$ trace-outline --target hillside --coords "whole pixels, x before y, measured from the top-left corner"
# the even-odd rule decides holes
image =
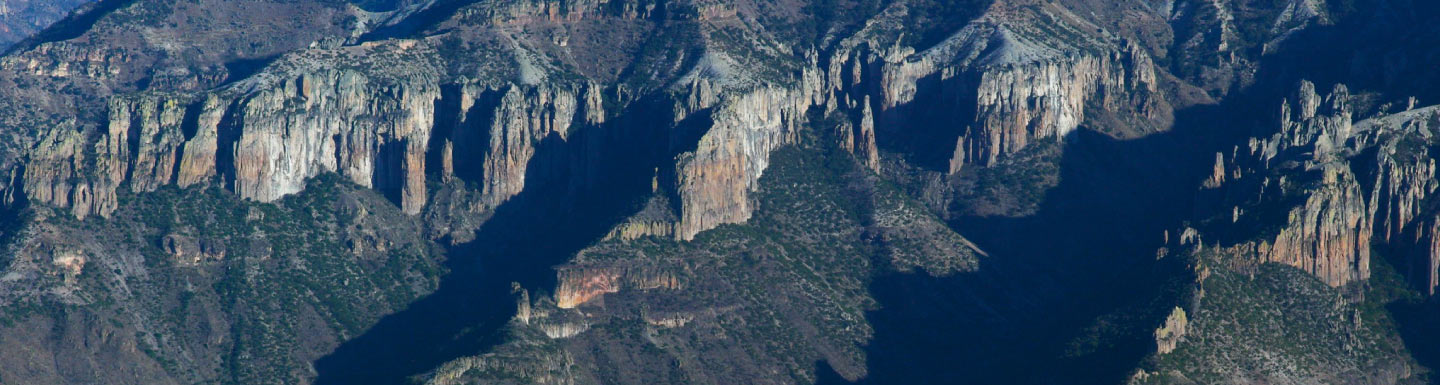
[[[1437,360],[1440,204],[1433,202],[1440,80],[1428,66],[1440,53],[1440,7],[1413,0],[1144,1],[1052,0],[365,0],[103,0],[88,5],[0,0],[0,78],[0,383],[608,384],[613,383],[1429,383]]]

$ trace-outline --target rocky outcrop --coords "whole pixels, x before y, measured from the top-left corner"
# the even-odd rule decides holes
[[[1104,55],[1041,61],[987,72],[981,75],[977,92],[977,109],[974,123],[961,135],[953,159],[959,159],[961,164],[993,165],[999,157],[1019,151],[1032,141],[1063,137],[1077,128],[1084,119],[1087,105],[1092,104],[1109,108],[1125,105],[1138,105],[1140,110],[1146,110],[1149,96],[1157,92],[1153,64],[1143,50],[1134,45],[1125,50]],[[1132,95],[1140,100],[1127,100]]]
[[[958,111],[974,111],[974,116],[957,116],[949,119],[968,119],[969,124],[957,128],[961,130],[949,170],[954,173],[966,164],[991,165],[1000,157],[1019,151],[1033,141],[1062,137],[1079,127],[1090,105],[1129,111],[1134,115],[1146,117],[1154,113],[1158,86],[1154,64],[1142,47],[1127,42],[1111,43],[1095,37],[1057,39],[1057,31],[1086,37],[1085,27],[1047,21],[1050,31],[1034,31],[1009,24],[1014,15],[982,17],[940,44],[921,52],[898,48],[885,54],[885,62],[880,69],[880,107],[887,111],[912,103],[928,86],[941,90],[941,107]]]
[[[604,238],[606,240],[634,240],[646,237],[655,237],[674,238],[674,233],[678,219],[674,213],[669,199],[666,194],[660,193],[658,177],[652,177],[652,196],[641,210],[610,230]]]
[[[1420,238],[1426,247],[1421,252],[1412,254],[1409,268],[1412,281],[1418,284],[1425,294],[1434,297],[1440,289],[1440,216],[1431,221],[1429,226],[1420,231]]]
[[[583,269],[563,269],[558,274],[558,283],[555,295],[555,302],[560,309],[570,309],[592,300],[608,293],[614,293],[620,291],[619,279],[621,274],[613,269],[593,268]]]
[[[182,156],[176,172],[176,184],[183,188],[202,183],[208,181],[218,173],[218,156],[220,152],[220,134],[219,130],[228,106],[225,100],[212,94],[199,106],[200,110],[195,122],[193,137],[186,141],[181,151]],[[227,153],[232,149],[226,148]]]
[[[185,188],[221,175],[238,196],[268,202],[303,190],[307,179],[322,173],[336,172],[355,184],[379,189],[412,215],[426,205],[426,162],[440,98],[438,80],[420,73],[409,78],[380,80],[352,70],[307,72],[251,93],[238,94],[233,90],[217,91],[192,104],[187,98],[158,95],[116,99],[110,103],[108,124],[95,136],[82,129],[50,129],[32,150],[21,185],[31,201],[70,208],[79,219],[92,214],[106,216],[115,210],[115,190],[126,184],[133,192],[147,192],[171,182]],[[454,175],[459,162],[462,173],[473,170],[482,191],[481,209],[494,208],[524,189],[530,163],[542,141],[552,137],[564,141],[577,115],[587,123],[604,122],[597,90],[576,92],[560,87],[500,86],[466,86],[461,117],[477,117],[477,121],[461,120],[443,143],[449,154],[439,166],[446,175]],[[458,163],[454,158],[457,149],[463,153]]]
[[[98,142],[90,143],[82,132],[73,128],[66,127],[46,132],[34,147],[20,179],[12,179],[10,183],[20,183],[19,187],[11,185],[6,190],[22,190],[24,196],[31,201],[45,203],[61,207],[69,207],[75,216],[82,219],[93,213],[107,215],[116,208],[115,190],[123,178],[123,170],[118,173],[112,170],[110,158],[98,155],[112,155],[124,148],[121,142],[115,142],[110,135]],[[100,158],[88,163],[89,158]]]
[[[1436,227],[1440,222],[1440,213],[1432,196],[1440,185],[1435,178],[1436,172],[1433,127],[1440,115],[1440,107],[1421,108],[1359,122],[1356,129],[1365,133],[1359,140],[1374,148],[1373,162],[1364,170],[1375,178],[1368,200],[1375,227],[1377,241],[1387,244],[1392,252],[1403,254],[1405,262],[1397,266],[1421,291],[1433,297],[1440,286],[1440,255],[1436,246]]]
[[[355,71],[326,71],[308,73],[277,83],[277,87],[227,99],[227,93],[214,94],[193,105],[180,98],[149,96],[112,100],[105,130],[92,137],[76,130],[52,130],[31,153],[23,188],[31,200],[71,209],[79,219],[89,214],[109,215],[115,208],[115,190],[125,183],[135,192],[147,192],[172,182],[187,187],[224,172],[236,193],[245,198],[268,202],[303,190],[306,179],[325,172],[337,172],[358,185],[396,191],[397,200],[407,213],[416,214],[425,202],[425,154],[434,115],[433,108],[439,93],[433,79],[422,78],[393,84],[378,84]]]
[[[1291,209],[1287,224],[1275,238],[1268,253],[1262,252],[1264,261],[1287,264],[1312,273],[1331,286],[1340,286],[1369,278],[1370,246],[1372,227],[1369,222],[1365,203],[1358,183],[1344,165],[1328,164],[1322,167],[1322,184],[1310,191],[1304,205]]]
[[[1434,136],[1430,128],[1440,115],[1440,107],[1413,109],[1355,122],[1351,96],[1344,84],[1335,86],[1329,94],[1320,96],[1312,83],[1302,81],[1296,93],[1281,104],[1280,130],[1267,138],[1253,138],[1230,154],[1218,153],[1214,170],[1202,186],[1223,191],[1228,202],[1217,206],[1235,224],[1264,227],[1275,206],[1286,207],[1276,227],[1277,233],[1254,246],[1261,261],[1292,265],[1313,274],[1334,287],[1368,279],[1372,245],[1389,245],[1385,250],[1406,256],[1400,267],[1420,289],[1433,295],[1440,280],[1435,243],[1435,227],[1440,218],[1431,197],[1440,184],[1435,179],[1435,162],[1431,149]]]
[[[577,364],[572,356],[563,349],[554,349],[545,354],[535,354],[521,346],[511,344],[498,347],[497,351],[478,356],[460,358],[449,362],[440,367],[424,382],[428,385],[457,385],[474,383],[476,379],[467,376],[480,373],[524,379],[525,383],[556,385],[566,385],[578,383],[571,371]]]
[[[649,290],[656,289],[677,290],[683,287],[682,279],[673,272],[663,268],[641,267],[570,266],[558,269],[558,285],[555,295],[555,305],[561,309],[570,309],[599,298],[605,294],[619,292],[623,289],[628,290]]]
[[[666,328],[674,328],[683,327],[696,319],[695,315],[682,312],[671,312],[662,314],[645,314],[643,318],[648,325]]]
[[[882,18],[845,43],[830,61],[826,77],[829,90],[876,96],[875,107],[881,134],[914,135],[900,130],[950,130],[956,138],[948,167],[952,175],[967,165],[988,166],[1036,141],[1064,137],[1085,122],[1089,108],[1102,108],[1143,120],[1152,120],[1161,108],[1155,65],[1144,49],[1133,43],[1096,35],[1096,27],[1079,22],[1060,7],[997,5],[943,41],[921,51],[882,38],[891,29],[904,29],[902,22]]]
[[[477,174],[481,185],[481,204],[490,208],[496,207],[525,189],[528,173],[536,172],[529,167],[542,142],[551,139],[562,141],[568,140],[573,125],[584,123],[595,124],[603,122],[604,112],[596,98],[599,92],[593,88],[578,92],[555,86],[504,86],[498,89],[486,89],[475,86],[466,86],[462,92],[459,121],[454,134],[454,151],[462,152],[460,165],[479,164],[479,170],[466,171],[467,166],[461,168],[462,175]],[[584,121],[576,121],[577,113],[584,113]]]
[[[358,185],[399,192],[401,206],[406,213],[416,214],[425,203],[425,153],[435,115],[433,109],[440,92],[433,79],[420,77],[389,84],[378,84],[360,73],[352,71],[326,71],[304,75],[284,82],[277,88],[261,91],[238,102],[236,120],[241,124],[234,150],[234,191],[243,197],[264,201],[271,201],[302,190],[306,179],[324,172],[337,172]]]
[[[175,259],[177,263],[183,266],[195,266],[207,261],[221,260],[225,258],[226,250],[223,243],[205,239],[196,239],[182,234],[170,234],[161,239],[161,248]]]
[[[404,71],[388,71],[395,60],[434,48],[426,41],[398,40],[337,47],[317,43],[308,51],[287,56],[260,74],[217,91],[191,96],[160,94],[115,98],[103,132],[72,133],[56,129],[33,147],[20,184],[32,201],[71,209],[77,217],[107,215],[115,209],[115,190],[127,184],[133,192],[151,191],[166,183],[187,187],[217,178],[243,198],[269,202],[303,190],[308,178],[334,171],[356,184],[378,189],[412,215],[427,205],[427,168],[446,182],[457,177],[480,186],[479,202],[466,207],[474,212],[496,208],[539,180],[563,175],[573,186],[596,182],[584,163],[619,140],[573,146],[550,162],[536,161],[546,142],[565,143],[581,127],[605,124],[605,95],[617,95],[621,106],[635,101],[624,88],[551,79],[549,66],[532,62],[532,47],[516,46],[518,79],[444,80],[439,70],[420,63]],[[667,190],[677,202],[674,222],[637,222],[616,230],[619,237],[662,235],[684,240],[722,224],[746,222],[754,208],[750,198],[774,148],[793,142],[811,106],[843,104],[849,118],[840,143],[871,170],[880,171],[879,140],[889,109],[914,101],[923,79],[939,76],[980,101],[972,126],[960,135],[951,164],[952,172],[969,163],[987,163],[1034,140],[1064,135],[1078,126],[1087,104],[1131,103],[1154,91],[1154,73],[1147,57],[1136,48],[1091,50],[1116,47],[1109,42],[1062,43],[986,19],[975,23],[942,44],[918,54],[904,47],[870,51],[881,39],[870,34],[846,44],[823,68],[817,53],[807,54],[810,65],[787,79],[762,78],[754,64],[731,57],[726,48],[713,44],[691,71],[668,84],[660,99],[674,102],[671,147],[690,147],[676,139],[699,137],[692,150],[678,156]],[[559,8],[542,3],[475,8],[495,23],[531,22],[522,15],[546,15],[547,22],[583,19],[601,8],[589,2]],[[379,68],[329,69],[313,63],[335,56]],[[734,9],[702,7],[701,16],[734,18]],[[633,16],[652,12],[627,5],[624,14]],[[567,175],[548,167],[554,163],[580,172]],[[51,68],[39,62],[17,66],[39,70]],[[447,96],[454,109],[436,109]],[[699,127],[678,127],[699,120]]]
[[[741,223],[749,219],[754,209],[749,194],[758,188],[758,181],[768,165],[770,152],[782,145],[791,142],[804,119],[804,113],[810,106],[813,93],[819,89],[816,77],[794,89],[771,86],[764,86],[733,96],[719,95],[709,81],[703,79],[693,84],[691,96],[684,106],[677,106],[678,116],[689,116],[688,111],[699,111],[712,104],[710,116],[713,123],[698,143],[695,151],[682,154],[676,162],[677,194],[680,200],[680,219],[675,232],[676,239],[691,240],[698,233],[726,223]]]
[[[1173,351],[1177,346],[1182,338],[1186,335],[1188,323],[1186,312],[1181,307],[1175,307],[1165,320],[1163,325],[1155,330],[1154,335],[1157,346],[1157,354],[1167,354]]]
[[[642,221],[630,220],[615,227],[611,232],[606,235],[605,239],[633,240],[649,236],[670,237],[674,234],[675,223],[667,221]]]
[[[680,218],[675,237],[690,240],[699,232],[722,224],[745,222],[753,209],[746,197],[763,171],[769,151],[789,140],[811,106],[823,106],[827,116],[841,110],[845,112],[836,130],[840,147],[854,154],[869,170],[881,170],[877,136],[904,125],[896,111],[914,102],[947,112],[974,111],[973,115],[962,117],[971,124],[940,128],[959,131],[948,170],[953,174],[967,164],[988,165],[1034,141],[1065,136],[1085,119],[1087,107],[1096,106],[1148,119],[1160,105],[1154,63],[1140,46],[1089,35],[1094,28],[1051,21],[1051,27],[1086,37],[1067,40],[1040,30],[1010,26],[1012,15],[1001,16],[997,14],[978,19],[942,42],[921,52],[895,42],[885,31],[893,20],[874,23],[843,43],[823,61],[814,53],[809,54],[814,69],[804,71],[786,88],[771,86],[737,86],[732,78],[699,76],[689,83],[675,115],[682,118],[711,107],[713,123],[693,153],[683,154],[677,165]],[[723,56],[712,55],[710,68],[727,62]],[[1006,12],[1062,12],[1023,8]]]
[[[870,96],[866,95],[861,103],[859,118],[853,123],[849,120],[841,120],[836,127],[836,131],[840,148],[854,155],[866,167],[875,172],[880,172],[880,157],[875,135],[875,119]],[[836,107],[833,90],[827,101],[827,113],[833,112]]]
[[[1321,97],[1310,82],[1303,82],[1293,96],[1281,103],[1279,129],[1268,138],[1251,138],[1247,149],[1237,148],[1227,162],[1224,153],[1218,153],[1212,174],[1202,185],[1208,189],[1221,189],[1229,202],[1218,205],[1228,223],[1262,227],[1272,226],[1278,229],[1275,234],[1262,234],[1254,249],[1260,261],[1290,265],[1311,273],[1333,287],[1369,279],[1371,239],[1374,231],[1372,208],[1348,158],[1357,152],[1355,146],[1364,141],[1356,140],[1348,89],[1339,84],[1327,96]]]

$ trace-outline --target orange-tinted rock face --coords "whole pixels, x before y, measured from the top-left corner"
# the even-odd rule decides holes
[[[573,266],[560,269],[558,276],[559,284],[554,298],[558,308],[569,309],[599,298],[605,294],[617,293],[623,290],[650,290],[659,289],[674,290],[682,287],[680,280],[671,272],[657,268],[625,268],[582,266]]]
[[[555,293],[557,306],[563,309],[573,308],[608,293],[614,293],[619,291],[619,283],[620,273],[602,268],[600,269],[586,269],[566,270],[560,271],[559,285]]]
[[[1268,253],[1264,254],[1265,261],[1291,265],[1312,273],[1331,286],[1339,286],[1369,278],[1370,247],[1372,227],[1368,220],[1365,204],[1358,184],[1347,168],[1331,165],[1325,169],[1323,185],[1311,194],[1304,205],[1291,210],[1288,225],[1276,237]]]
[[[681,203],[680,221],[675,236],[683,240],[690,240],[698,233],[726,223],[741,223],[749,219],[753,209],[749,194],[757,188],[759,179],[768,165],[770,151],[790,141],[800,122],[802,113],[809,105],[810,95],[818,90],[818,85],[797,90],[771,87],[757,89],[732,99],[719,100],[712,113],[713,125],[701,139],[695,151],[686,154],[677,162],[678,190]],[[682,109],[689,111],[704,109],[708,99],[700,89],[694,105]],[[697,89],[708,88],[708,81],[696,84]]]

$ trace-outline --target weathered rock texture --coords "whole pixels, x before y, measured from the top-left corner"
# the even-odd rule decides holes
[[[1022,23],[1006,13],[1017,12],[1035,20],[1068,12],[1060,7],[1000,7],[922,53],[895,43],[898,20],[889,18],[848,38],[829,59],[811,51],[802,59],[737,51],[727,37],[709,36],[696,43],[706,53],[691,68],[671,69],[673,78],[646,91],[659,94],[645,103],[672,105],[669,139],[622,138],[645,131],[607,124],[606,97],[621,107],[642,99],[626,86],[560,79],[575,74],[544,57],[570,45],[567,34],[536,42],[488,34],[517,26],[588,22],[595,18],[631,23],[652,11],[627,6],[616,16],[600,5],[587,2],[557,8],[542,4],[477,5],[457,18],[481,17],[463,28],[478,34],[512,62],[485,63],[491,71],[455,78],[442,67],[441,47],[452,43],[429,39],[370,42],[348,46],[325,40],[277,59],[257,75],[212,91],[194,94],[146,93],[111,98],[103,127],[48,130],[31,144],[23,174],[11,185],[35,202],[70,209],[77,218],[114,212],[118,188],[144,193],[168,184],[188,187],[215,178],[242,197],[267,202],[304,190],[306,179],[332,171],[359,185],[376,188],[411,214],[420,213],[429,201],[426,181],[432,173],[444,182],[459,178],[481,187],[472,211],[492,210],[538,182],[579,187],[598,183],[592,162],[608,153],[634,151],[615,147],[625,143],[667,143],[670,149],[643,149],[660,153],[681,148],[663,186],[676,202],[675,223],[639,223],[627,236],[667,234],[683,241],[722,224],[746,222],[753,211],[752,194],[774,148],[793,142],[812,108],[843,109],[846,122],[838,142],[874,172],[881,169],[880,135],[901,135],[894,109],[913,103],[975,112],[944,128],[958,137],[950,163],[952,173],[967,163],[989,164],[1035,140],[1059,137],[1077,129],[1091,105],[1146,114],[1158,102],[1153,64],[1138,46],[1096,35],[1084,22],[1045,19],[1046,26],[1081,36],[1075,42]],[[71,50],[63,56],[89,58],[86,75],[104,80],[121,76],[111,69],[125,52],[84,53],[89,47],[46,43],[35,50]],[[700,22],[725,24],[738,18],[735,7],[708,5],[696,9]],[[42,62],[56,55],[31,54],[7,63],[12,67],[41,71],[57,69]],[[336,60],[358,62],[356,68],[332,68],[316,64]],[[594,131],[583,144],[570,142],[584,128]],[[918,99],[940,96],[941,104]]]
[[[996,4],[989,13],[937,45],[918,53],[909,48],[895,48],[871,58],[870,68],[878,67],[879,107],[888,112],[912,103],[957,111],[973,111],[973,115],[949,115],[950,122],[923,122],[927,124],[956,124],[960,133],[949,168],[953,174],[966,164],[991,165],[1000,157],[1015,153],[1034,141],[1064,137],[1085,121],[1087,108],[1102,108],[1123,111],[1147,120],[1157,109],[1157,82],[1154,64],[1142,47],[1128,42],[1112,42],[1091,34],[1094,26],[1062,22],[1049,18],[1069,11],[1044,7],[1010,9],[1008,5]],[[884,123],[895,124],[907,114],[890,113]],[[1027,25],[1015,25],[1017,18],[1035,23]]]
[[[623,289],[632,290],[643,290],[660,289],[677,290],[683,287],[681,280],[674,273],[662,268],[650,267],[639,267],[635,268],[594,266],[573,266],[559,269],[558,284],[555,295],[555,305],[561,309],[571,309],[609,293],[617,293]]]
[[[70,208],[78,219],[90,214],[107,216],[115,210],[116,189],[126,183],[132,192],[148,192],[166,184],[192,185],[223,173],[233,191],[243,197],[268,202],[303,190],[306,180],[324,172],[337,172],[358,185],[398,191],[398,201],[407,213],[418,213],[425,202],[425,157],[438,91],[433,81],[418,80],[382,86],[354,71],[311,72],[279,83],[276,87],[226,101],[223,94],[210,96],[199,103],[157,96],[112,101],[105,133],[88,141],[81,132],[57,130],[37,147],[25,169],[24,188],[28,197],[37,202]],[[187,114],[195,114],[194,122],[185,122]]]
[[[1291,265],[1312,273],[1334,287],[1369,278],[1371,227],[1367,219],[1364,201],[1357,182],[1347,169],[1330,165],[1322,167],[1322,183],[1311,192],[1303,205],[1290,210],[1288,226],[1280,230],[1267,254],[1262,251],[1262,258],[1267,261]]]
[[[1157,353],[1163,355],[1173,351],[1187,332],[1188,320],[1185,312],[1182,308],[1176,307],[1166,318],[1164,324],[1155,330],[1154,334],[1157,346]]]
[[[1437,188],[1430,127],[1438,120],[1436,108],[1413,109],[1353,123],[1354,100],[1344,85],[1338,85],[1325,97],[1316,93],[1314,85],[1304,81],[1295,95],[1281,104],[1281,129],[1269,138],[1252,138],[1246,147],[1236,148],[1233,154],[1218,154],[1214,174],[1203,183],[1208,189],[1226,185],[1227,203],[1221,205],[1233,222],[1263,227],[1279,224],[1278,233],[1258,244],[1259,257],[1264,261],[1284,263],[1310,272],[1334,287],[1368,279],[1372,245],[1388,245],[1387,250],[1406,255],[1407,265],[1401,266],[1419,288],[1432,295],[1437,288],[1437,257],[1433,251],[1436,204],[1429,199]],[[1279,207],[1290,207],[1279,217]]]
[[[1230,199],[1261,203],[1257,207],[1225,206],[1231,222],[1260,223],[1256,226],[1277,226],[1278,234],[1261,234],[1268,239],[1258,242],[1257,252],[1261,261],[1287,264],[1311,273],[1333,287],[1368,279],[1371,236],[1374,229],[1365,194],[1346,157],[1352,150],[1344,147],[1353,135],[1349,93],[1342,84],[1324,98],[1315,93],[1313,84],[1304,82],[1295,95],[1282,103],[1280,129],[1267,139],[1250,139],[1248,149],[1238,148],[1227,163],[1223,153],[1217,158],[1216,171],[1204,184],[1208,189],[1228,185]]]
[[[766,87],[742,95],[733,100],[723,100],[711,113],[714,124],[700,141],[695,151],[684,155],[677,161],[678,193],[680,198],[681,216],[676,232],[676,238],[688,240],[700,232],[727,223],[739,223],[748,220],[753,210],[749,194],[758,187],[757,182],[768,165],[770,151],[790,141],[802,120],[804,112],[809,106],[810,98],[806,89],[795,91]],[[687,109],[704,106],[704,100],[715,97],[701,94],[696,99],[698,104],[683,107]],[[706,86],[697,86],[697,92],[704,93]]]
[[[552,382],[572,381],[573,356],[591,355],[553,341],[596,344],[638,325],[647,341],[688,359],[715,346],[738,352],[780,334],[803,343],[728,361],[739,372],[808,379],[821,359],[852,381],[867,375],[861,345],[871,337],[865,313],[876,305],[865,289],[874,271],[947,276],[976,269],[978,249],[937,217],[892,191],[876,174],[911,171],[910,158],[938,158],[919,172],[943,185],[968,167],[988,167],[1041,142],[1055,143],[1091,122],[1123,120],[1130,132],[1104,132],[1119,137],[1144,135],[1166,127],[1168,77],[1152,60],[1168,48],[1109,30],[1120,17],[1079,11],[1093,1],[1010,0],[963,10],[946,1],[892,1],[867,14],[862,3],[841,1],[840,15],[814,16],[811,2],[598,0],[437,2],[410,0],[383,2],[219,0],[176,2],[136,0],[59,39],[35,42],[0,60],[0,190],[8,207],[27,202],[42,212],[59,207],[81,220],[124,215],[127,203],[176,191],[190,195],[216,184],[241,198],[280,204],[248,206],[245,216],[227,210],[230,222],[260,222],[268,215],[312,214],[271,210],[296,201],[285,199],[333,178],[378,191],[408,216],[384,221],[424,225],[406,231],[463,244],[491,219],[529,215],[506,207],[551,209],[534,215],[567,215],[587,209],[568,205],[612,186],[626,195],[653,169],[650,202],[637,213],[614,213],[606,258],[581,255],[559,269],[554,295],[532,301],[522,289],[515,329],[525,337],[495,353],[452,361],[431,380],[446,384],[472,371]],[[1434,288],[1438,218],[1425,202],[1434,188],[1434,163],[1381,152],[1375,175],[1351,166],[1354,155],[1387,137],[1357,135],[1342,88],[1322,99],[1310,87],[1286,105],[1280,134],[1218,156],[1209,189],[1235,196],[1256,195],[1284,203],[1273,231],[1247,247],[1262,260],[1295,265],[1338,287],[1367,278],[1371,232],[1428,247],[1424,273]],[[190,269],[253,259],[282,266],[265,274],[290,273],[310,246],[366,258],[335,270],[354,272],[418,253],[339,218],[321,241],[288,239],[284,220],[247,243],[224,244],[182,228],[144,235],[165,260]],[[1216,68],[1240,68],[1234,54],[1250,52],[1228,1],[1137,4],[1136,12],[1217,25],[1176,48],[1217,57]],[[816,136],[852,155],[859,166],[818,186],[808,177],[833,172],[815,167],[771,170],[776,154]],[[102,253],[54,250],[45,255],[62,293],[74,292],[87,269],[112,267]],[[1270,29],[1276,36],[1329,20],[1315,2],[1294,0]],[[1226,201],[1231,224],[1262,217],[1268,211]],[[763,209],[761,199],[774,203],[765,228],[744,227]],[[676,359],[678,373],[712,375],[718,372]],[[734,342],[708,340],[715,328],[743,335]],[[1155,336],[1162,351],[1174,348],[1178,331]],[[767,174],[785,178],[766,191],[759,184]],[[627,198],[585,200],[630,208]],[[341,303],[364,296],[313,299]],[[1183,329],[1173,315],[1164,330]],[[754,320],[779,320],[784,331]],[[222,362],[209,352],[196,362]],[[730,239],[705,239],[706,230]]]
[[[1430,107],[1373,119],[1358,124],[1358,129],[1368,132],[1362,140],[1373,144],[1374,162],[1363,171],[1374,177],[1369,202],[1377,240],[1388,245],[1391,252],[1403,254],[1406,262],[1398,266],[1423,293],[1434,296],[1440,288],[1440,256],[1436,247],[1436,227],[1440,222],[1440,213],[1432,196],[1440,184],[1436,179],[1433,127],[1439,122],[1440,111]],[[1357,161],[1369,159],[1357,156]]]

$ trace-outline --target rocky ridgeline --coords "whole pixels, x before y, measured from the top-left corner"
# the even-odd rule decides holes
[[[1426,294],[1434,296],[1440,286],[1440,239],[1437,235],[1440,224],[1440,211],[1431,197],[1439,185],[1435,178],[1435,128],[1440,121],[1440,108],[1428,107],[1403,112],[1370,120],[1357,124],[1357,130],[1364,130],[1367,134],[1365,140],[1373,144],[1373,163],[1365,162],[1364,173],[1374,176],[1369,202],[1378,242],[1387,243],[1394,252],[1403,254],[1407,262],[1397,266]],[[1367,154],[1357,157],[1357,161],[1369,161]]]
[[[509,68],[518,78],[448,80],[434,63],[443,62],[433,40],[394,40],[339,48],[324,44],[286,56],[257,76],[214,91],[192,95],[155,92],[111,97],[106,122],[93,129],[83,125],[45,129],[27,155],[23,175],[13,175],[10,191],[20,190],[33,202],[68,208],[77,218],[114,212],[118,188],[144,193],[170,183],[183,187],[218,178],[241,197],[268,202],[303,190],[307,178],[332,171],[356,184],[380,190],[412,215],[427,206],[427,169],[447,181],[458,175],[482,186],[477,211],[491,210],[527,188],[527,177],[569,177],[571,186],[593,182],[594,174],[530,170],[542,141],[566,142],[581,128],[596,130],[606,122],[605,95],[628,95],[628,88],[582,81],[563,81],[558,69],[539,63],[537,49],[516,46],[507,53],[518,60]],[[859,33],[821,65],[818,53],[807,54],[810,65],[787,79],[767,79],[754,64],[735,57],[714,41],[703,59],[663,90],[659,99],[673,103],[671,139],[616,140],[571,146],[569,170],[585,170],[598,153],[632,151],[614,144],[687,146],[677,138],[695,135],[683,124],[703,114],[707,124],[693,149],[676,157],[672,190],[679,203],[673,230],[646,223],[643,234],[669,234],[682,241],[722,224],[745,222],[753,212],[750,196],[774,149],[793,141],[813,107],[844,115],[839,142],[878,172],[880,154],[875,140],[896,117],[885,112],[931,94],[916,93],[927,86],[947,89],[940,97],[980,101],[971,126],[946,129],[963,130],[950,171],[969,163],[987,164],[1036,140],[1063,136],[1081,124],[1087,104],[1145,106],[1154,103],[1154,70],[1146,55],[1135,47],[1088,39],[1085,46],[1067,45],[1057,36],[1017,30],[994,17],[983,17],[937,46],[919,53],[881,38],[885,22]],[[504,7],[507,22],[518,23],[514,15],[540,14],[547,23],[595,16],[589,8],[515,5]],[[717,23],[736,16],[733,11],[711,7],[705,13]],[[369,63],[378,67],[334,68],[322,63],[335,60]],[[633,135],[640,130],[606,129],[607,135]],[[499,12],[482,4],[468,13]],[[458,111],[436,109],[443,102],[458,105]],[[621,96],[619,108],[641,98]],[[20,66],[37,70],[55,67],[33,63]],[[442,89],[460,89],[449,101]],[[949,110],[959,106],[923,101]]]
[[[928,123],[960,132],[948,170],[953,174],[966,164],[988,165],[1036,140],[1061,138],[1083,123],[1087,106],[1103,107],[1145,120],[1152,119],[1165,101],[1158,96],[1154,64],[1139,46],[1082,34],[1095,28],[1056,21],[1052,13],[1067,13],[1062,7],[997,7],[939,44],[919,52],[893,38],[902,27],[894,16],[907,11],[903,5],[892,7],[822,59],[818,53],[806,54],[812,64],[790,81],[787,89],[764,87],[731,99],[730,107],[714,109],[715,123],[692,155],[681,156],[678,167],[682,216],[675,238],[689,240],[697,233],[721,224],[745,222],[753,209],[747,196],[764,170],[769,151],[792,140],[810,108],[823,108],[824,116],[840,116],[835,136],[841,148],[855,154],[870,170],[881,171],[877,135],[906,135],[906,114],[896,111],[910,104],[947,111],[967,111],[966,103],[976,103],[974,115],[949,115],[948,120]],[[734,78],[692,82],[685,106],[676,108],[678,118],[726,98],[719,84],[734,83]],[[1055,28],[1083,36],[1073,42],[1053,33],[1012,27],[1018,18],[1044,19]]]
[[[1372,244],[1390,244],[1413,259],[1412,277],[1434,293],[1437,261],[1433,246],[1435,219],[1427,197],[1436,189],[1434,160],[1430,157],[1431,126],[1436,120],[1437,108],[1413,109],[1353,123],[1353,99],[1345,85],[1338,85],[1325,97],[1316,93],[1314,84],[1304,81],[1295,95],[1282,103],[1280,130],[1267,138],[1254,138],[1230,154],[1218,153],[1212,176],[1204,183],[1207,189],[1219,189],[1227,204],[1222,215],[1232,223],[1248,223],[1275,230],[1256,242],[1253,249],[1259,261],[1289,264],[1311,273],[1333,287],[1368,279]]]
[[[39,142],[26,165],[23,186],[26,196],[35,202],[70,208],[78,219],[93,214],[108,217],[116,208],[116,190],[126,184],[132,192],[147,192],[171,183],[186,187],[220,174],[230,181],[227,185],[242,197],[268,202],[303,190],[306,180],[324,172],[337,172],[360,186],[401,190],[401,204],[408,213],[417,213],[425,201],[424,158],[434,115],[433,106],[440,92],[433,82],[418,81],[391,85],[374,84],[362,74],[351,71],[331,71],[298,76],[273,88],[229,99],[222,93],[206,96],[201,103],[189,103],[187,99],[151,95],[112,99],[105,131],[96,135],[76,129],[53,130]]]
[[[1126,112],[1143,120],[1152,119],[1162,100],[1157,95],[1156,67],[1146,52],[1135,43],[1111,40],[1094,34],[1096,27],[1080,22],[1060,6],[1024,7],[998,3],[985,14],[937,45],[917,52],[915,48],[874,40],[888,28],[903,28],[879,22],[846,43],[829,68],[831,86],[839,91],[862,85],[874,89],[882,125],[903,125],[917,113],[900,110],[908,105],[967,113],[941,114],[941,122],[927,122],[923,124],[953,124],[960,132],[950,163],[950,173],[956,173],[966,164],[988,166],[1038,140],[1061,138],[1078,128],[1086,117],[1086,109],[1097,107]]]
[[[1298,33],[1314,26],[1332,25],[1334,19],[1325,0],[1287,0],[1264,7],[1253,7],[1226,1],[1163,1],[1160,12],[1172,27],[1175,34],[1171,55],[1182,59],[1172,70],[1176,75],[1185,78],[1214,95],[1223,95],[1238,85],[1248,85],[1254,81],[1253,70],[1260,65],[1261,56],[1273,52]],[[1245,28],[1246,24],[1255,20],[1263,21],[1264,28]]]
[[[1207,189],[1221,189],[1230,205],[1225,207],[1228,223],[1244,223],[1275,230],[1263,233],[1252,249],[1258,261],[1288,264],[1314,274],[1333,287],[1369,279],[1370,242],[1372,227],[1361,187],[1347,160],[1347,147],[1353,131],[1348,91],[1342,84],[1324,98],[1316,94],[1313,84],[1305,82],[1294,96],[1284,101],[1281,107],[1280,129],[1268,138],[1252,138],[1246,148],[1237,147],[1232,154],[1217,154],[1214,174],[1204,183]]]

